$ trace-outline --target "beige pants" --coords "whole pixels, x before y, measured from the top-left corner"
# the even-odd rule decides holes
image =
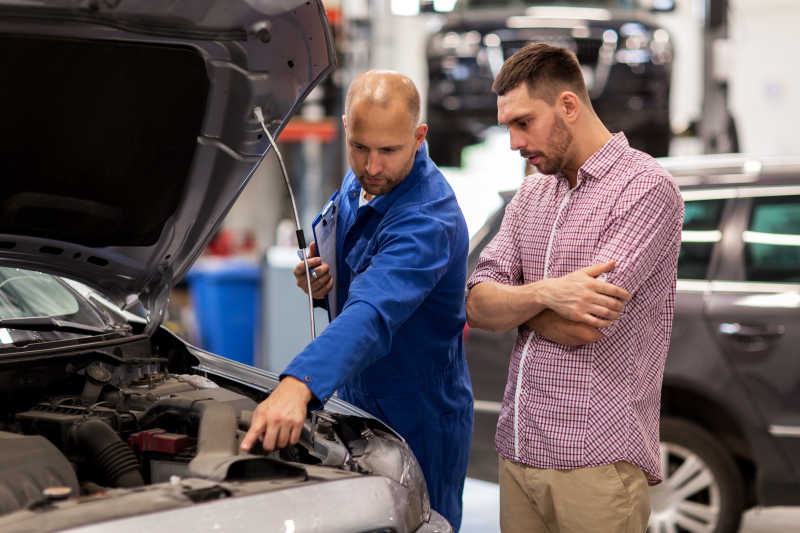
[[[500,495],[500,520],[502,533],[590,533],[642,533],[646,531],[650,510],[647,477],[641,469],[626,462],[569,470],[539,469],[501,459],[499,467]]]

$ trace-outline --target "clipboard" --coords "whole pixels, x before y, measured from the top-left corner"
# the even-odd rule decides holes
[[[336,225],[340,191],[336,190],[312,223],[312,230],[318,254],[324,263],[328,264],[335,285],[325,297],[330,322],[335,318],[338,312],[337,285],[336,238]]]

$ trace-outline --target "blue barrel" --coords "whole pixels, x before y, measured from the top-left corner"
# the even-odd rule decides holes
[[[260,347],[259,341],[261,272],[258,264],[238,259],[215,260],[199,261],[186,275],[196,320],[201,347],[211,352],[253,366],[255,353]]]

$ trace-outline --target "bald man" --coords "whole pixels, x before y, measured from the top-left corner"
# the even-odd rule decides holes
[[[464,294],[468,246],[467,227],[452,190],[428,155],[424,143],[428,126],[419,123],[420,97],[411,80],[395,72],[371,71],[357,77],[348,91],[343,119],[350,168],[342,183],[337,222],[337,279],[332,279],[327,265],[316,256],[309,261],[319,276],[311,283],[314,298],[322,298],[336,285],[339,313],[324,332],[295,357],[281,377],[280,384],[255,412],[251,427],[241,445],[247,451],[259,437],[268,451],[297,442],[308,410],[318,408],[338,389],[340,397],[383,419],[406,439],[423,468],[432,506],[458,530],[462,512],[461,499],[467,467],[473,420],[473,399],[461,336],[465,322]],[[305,269],[300,263],[295,270],[297,285],[306,290]]]

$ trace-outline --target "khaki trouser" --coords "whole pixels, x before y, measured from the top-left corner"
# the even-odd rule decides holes
[[[501,457],[499,473],[500,489],[500,520],[502,533],[590,533],[642,533],[646,531],[650,510],[647,477],[641,469],[626,462],[569,470],[539,469],[508,461]]]

